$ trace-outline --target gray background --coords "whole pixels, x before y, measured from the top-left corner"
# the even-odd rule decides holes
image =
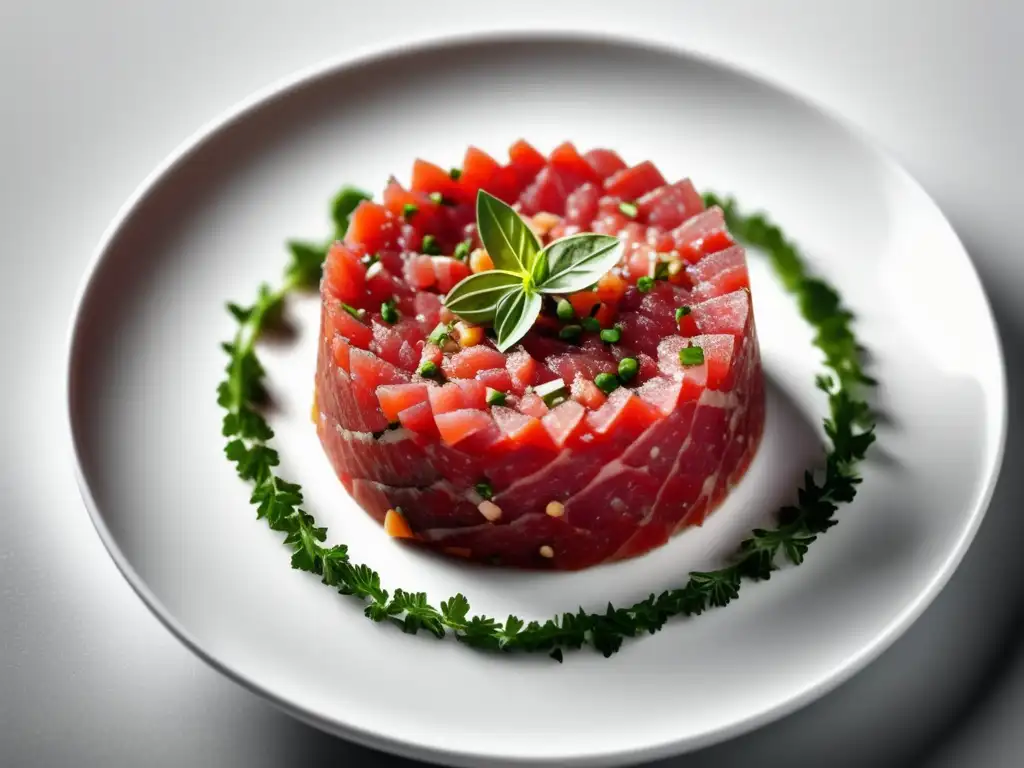
[[[1014,733],[1024,702],[1024,561],[1016,549],[1024,539],[1023,414],[1014,392],[1024,383],[1024,194],[1019,180],[1024,176],[1024,59],[1019,38],[1024,9],[1019,3],[960,0],[605,2],[397,2],[348,6],[340,0],[165,0],[0,0],[0,311],[3,321],[0,399],[0,766],[276,766],[306,764],[413,765],[346,744],[302,726],[212,672],[175,641],[142,606],[104,552],[77,496],[63,433],[63,347],[72,298],[93,246],[124,200],[151,169],[198,127],[273,79],[348,50],[442,32],[539,27],[622,31],[711,53],[775,80],[835,111],[885,145],[941,204],[977,263],[1000,323],[1009,371],[1011,420],[1004,475],[980,535],[947,589],[914,627],[873,665],[833,693],[795,715],[732,742],[662,764],[673,766],[1020,766],[1024,737]],[[950,312],[956,312],[956,285],[950,285]]]

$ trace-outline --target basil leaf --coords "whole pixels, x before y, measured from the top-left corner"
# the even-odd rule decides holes
[[[485,323],[494,319],[499,300],[512,291],[522,290],[523,280],[520,275],[498,270],[489,270],[468,276],[454,286],[443,300],[447,308],[465,320],[476,323]]]
[[[477,226],[481,241],[496,268],[523,276],[529,275],[531,267],[540,251],[540,244],[532,231],[520,217],[516,211],[499,199],[481,189],[478,193],[476,207]]]
[[[497,346],[500,352],[504,352],[521,339],[530,329],[539,315],[542,304],[542,297],[538,293],[525,291],[521,289],[507,294],[498,302],[494,323],[494,327],[497,334]]]
[[[543,282],[537,284],[537,290],[546,293],[569,293],[585,289],[594,283],[618,263],[622,254],[622,242],[614,236],[589,233],[583,233],[563,238],[550,244],[543,250],[541,257],[546,260],[548,273]]]

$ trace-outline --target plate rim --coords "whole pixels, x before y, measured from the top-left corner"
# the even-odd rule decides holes
[[[293,717],[317,729],[370,748],[409,758],[438,764],[465,765],[541,766],[551,764],[552,758],[484,754],[423,745],[388,734],[333,720],[264,688],[207,651],[154,594],[122,552],[101,514],[87,482],[74,425],[74,358],[83,309],[107,253],[118,233],[164,178],[184,163],[213,137],[290,92],[337,75],[344,70],[438,50],[484,44],[565,43],[601,44],[689,59],[757,83],[796,102],[834,124],[917,190],[948,226],[949,232],[967,263],[993,335],[997,378],[993,383],[997,426],[990,461],[983,469],[984,487],[970,506],[968,523],[924,588],[882,630],[828,674],[765,709],[696,736],[666,739],[640,748],[581,753],[557,759],[560,766],[609,766],[668,757],[703,748],[740,736],[801,709],[843,684],[889,648],[920,616],[944,588],[963,559],[987,513],[1003,466],[1008,427],[1007,376],[1002,340],[991,304],[974,262],[951,222],[926,189],[887,151],[863,130],[814,99],[778,81],[723,58],[687,46],[647,39],[634,34],[565,28],[539,29],[520,27],[497,30],[442,32],[408,36],[364,46],[319,61],[270,82],[203,123],[147,174],[117,211],[93,249],[75,293],[64,348],[64,439],[82,501],[98,536],[124,579],[156,618],[178,640],[208,666]]]

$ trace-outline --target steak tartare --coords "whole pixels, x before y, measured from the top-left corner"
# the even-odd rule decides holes
[[[346,489],[389,533],[449,555],[505,566],[578,569],[647,552],[689,525],[700,525],[746,471],[759,443],[765,418],[764,387],[744,251],[728,235],[721,209],[708,208],[688,178],[670,185],[650,161],[629,168],[614,151],[599,149],[582,154],[567,142],[546,156],[519,140],[504,165],[474,147],[467,150],[462,168],[449,171],[417,159],[408,190],[392,178],[380,203],[364,201],[353,211],[345,240],[330,247],[321,286],[322,310],[314,415],[324,449]],[[444,296],[468,276],[494,268],[477,232],[474,202],[481,189],[516,208],[542,244],[583,231],[613,235],[624,243],[621,261],[586,290],[545,299],[537,321],[508,352],[499,351],[491,328],[462,321],[444,305]]]

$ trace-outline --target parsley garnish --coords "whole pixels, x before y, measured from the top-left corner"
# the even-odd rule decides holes
[[[821,471],[806,473],[794,505],[781,508],[777,528],[755,530],[741,544],[732,564],[711,572],[693,572],[685,584],[620,609],[609,605],[604,612],[587,613],[583,608],[539,622],[510,616],[503,622],[483,615],[471,615],[468,600],[459,593],[433,608],[424,593],[396,589],[393,594],[382,587],[379,574],[366,565],[351,563],[345,544],[326,545],[327,533],[304,508],[300,487],[277,476],[278,453],[268,444],[275,435],[256,405],[264,398],[264,373],[253,348],[261,333],[279,318],[285,297],[295,289],[316,288],[322,260],[314,264],[316,249],[292,248],[292,259],[278,290],[262,285],[252,306],[228,305],[239,326],[234,339],[222,346],[229,357],[225,380],[218,386],[218,403],[224,408],[223,433],[228,440],[225,452],[242,478],[252,483],[257,516],[282,535],[290,551],[292,567],[316,574],[326,584],[365,603],[364,614],[374,622],[390,621],[411,634],[423,629],[440,638],[448,632],[470,647],[490,651],[544,652],[561,663],[564,652],[590,646],[608,657],[619,650],[624,640],[660,630],[671,617],[698,615],[711,608],[724,606],[738,597],[742,580],[767,580],[782,558],[799,565],[816,537],[831,527],[839,504],[853,500],[860,480],[855,468],[875,439],[871,412],[857,392],[874,381],[861,370],[860,349],[850,327],[854,316],[842,306],[838,293],[823,280],[808,276],[797,250],[763,214],[743,216],[732,201],[706,195],[707,204],[722,206],[731,232],[740,240],[766,252],[786,288],[797,298],[804,317],[817,330],[814,342],[823,352],[829,373],[817,376],[816,385],[828,395],[830,415],[823,422],[830,445]],[[347,222],[338,222],[339,238]]]

